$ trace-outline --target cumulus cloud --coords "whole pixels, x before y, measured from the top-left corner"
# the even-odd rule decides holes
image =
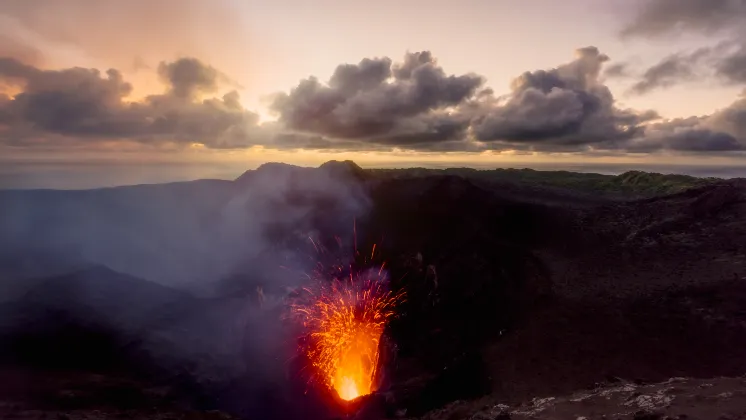
[[[4,140],[18,145],[38,143],[40,138],[63,135],[85,141],[127,140],[148,143],[202,143],[210,147],[222,148],[243,147],[266,142],[266,133],[258,128],[259,115],[246,110],[240,105],[238,92],[232,91],[219,98],[200,99],[202,94],[216,91],[220,72],[195,59],[187,58],[159,65],[159,73],[167,83],[167,91],[162,94],[149,96],[141,101],[128,101],[133,86],[126,82],[119,71],[111,69],[103,74],[96,69],[74,68],[58,70],[42,70],[11,58],[1,58],[0,63],[0,79],[23,90],[13,97],[0,101],[0,116],[11,129],[0,133]]]
[[[367,58],[356,64],[339,65],[327,83],[323,83],[314,77],[302,81],[288,93],[281,93],[276,96],[271,108],[288,128],[334,138],[358,140],[369,144],[414,147],[435,142],[456,140],[464,136],[469,125],[469,118],[460,115],[456,109],[472,97],[484,82],[482,77],[474,74],[448,75],[429,51],[406,54],[402,63],[394,64],[390,58]]]
[[[687,152],[727,152],[743,150],[744,146],[733,135],[707,127],[706,119],[695,117],[681,119],[674,119],[653,124],[646,128],[646,136],[631,142],[626,148],[632,152],[649,152],[662,149]]]
[[[641,123],[656,117],[654,112],[638,112],[617,108],[611,91],[599,80],[603,65],[609,58],[594,47],[587,47],[576,50],[576,59],[553,69],[526,72],[515,79],[511,85],[511,93],[505,102],[487,106],[471,125],[475,136],[480,141],[524,144],[535,150],[555,150],[582,149],[597,144],[623,141],[632,137],[642,130]]]
[[[171,89],[171,94],[179,98],[190,99],[196,98],[200,94],[217,92],[218,86],[218,78],[219,72],[211,66],[203,64],[199,60],[192,58],[184,58],[171,63],[162,62],[158,68],[158,72],[162,79],[166,81]]]
[[[746,150],[746,96],[740,98],[730,105],[708,116],[697,116],[660,121],[649,125],[644,136],[630,143],[629,150],[637,152],[645,152],[662,149],[691,152],[730,152]]]
[[[718,111],[706,118],[705,122],[707,127],[717,129],[730,134],[739,139],[742,143],[746,143],[746,90],[738,100],[727,107]]]

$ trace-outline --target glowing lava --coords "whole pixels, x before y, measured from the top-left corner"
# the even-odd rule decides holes
[[[301,348],[316,371],[316,375],[326,386],[335,391],[343,400],[351,400],[375,391],[375,379],[379,356],[379,343],[387,321],[395,314],[394,306],[403,298],[403,294],[396,294],[387,290],[382,266],[379,270],[369,270],[353,273],[350,267],[350,274],[342,279],[327,280],[316,278],[315,287],[304,288],[302,296],[291,306],[293,314],[300,319],[306,331],[305,341]],[[317,275],[328,275],[326,270],[317,270]],[[334,271],[344,272],[341,266]]]

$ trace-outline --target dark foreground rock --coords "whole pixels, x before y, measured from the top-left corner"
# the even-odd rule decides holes
[[[182,398],[170,387],[158,386],[129,377],[65,371],[40,371],[0,368],[0,419],[39,420],[46,419],[61,420],[137,419],[172,420],[230,420],[235,418],[225,413],[214,410],[200,410],[194,407],[191,402]]]
[[[661,420],[668,419],[709,420],[746,419],[746,378],[723,378],[707,379],[673,378],[664,382],[652,384],[640,384],[622,381],[567,395],[534,399],[516,404],[501,404],[498,396],[471,402],[456,402],[444,408],[433,411],[418,419],[425,420],[454,420],[459,419],[478,420],[511,419],[515,420],[532,419],[580,420],[599,419]],[[415,419],[403,415],[401,418]]]

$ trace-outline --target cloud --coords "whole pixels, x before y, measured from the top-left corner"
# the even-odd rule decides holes
[[[215,93],[218,89],[218,82],[219,72],[211,66],[203,64],[199,60],[192,58],[184,58],[171,63],[162,62],[158,68],[158,72],[162,79],[166,81],[171,88],[171,94],[177,97],[185,99],[192,99],[201,94],[210,93]]]
[[[646,129],[645,136],[637,139],[629,144],[629,151],[644,152],[663,149],[691,152],[729,152],[746,150],[746,95],[727,107],[707,116],[683,118],[660,121],[649,125]]]
[[[136,100],[130,97],[133,87],[117,69],[105,71],[78,67],[54,70],[41,69],[12,58],[0,58],[0,83],[14,87],[16,94],[0,94],[0,144],[16,147],[55,149],[116,146],[177,149],[197,144],[214,149],[242,149],[254,146],[269,148],[339,151],[381,151],[404,150],[438,153],[500,151],[639,153],[663,150],[706,153],[741,152],[746,141],[746,98],[709,116],[664,121],[654,110],[634,110],[620,107],[601,77],[609,58],[594,47],[577,49],[575,59],[553,68],[523,72],[512,81],[509,94],[497,96],[478,74],[449,75],[430,52],[407,53],[398,64],[386,57],[364,59],[356,64],[340,64],[325,84],[311,76],[286,92],[274,94],[271,106],[280,119],[260,125],[259,115],[242,107],[238,92],[218,93],[230,80],[218,69],[190,56],[159,64],[155,69],[164,84],[164,92]],[[659,73],[648,71],[645,91],[664,85],[670,78],[688,73],[660,65]]]
[[[682,82],[696,80],[701,77],[699,66],[703,61],[712,51],[708,48],[703,48],[690,53],[679,53],[670,55],[648,69],[642,74],[641,79],[630,88],[630,92],[638,95],[642,95],[654,90],[669,87]]]
[[[746,44],[742,45],[736,50],[729,54],[722,56],[719,61],[715,64],[716,74],[729,83],[738,84],[746,84]]]
[[[4,112],[12,122],[61,134],[84,135],[117,131],[118,124],[129,122],[119,118],[124,108],[121,99],[131,92],[132,86],[124,81],[120,73],[115,70],[109,70],[104,78],[96,69],[71,68],[59,71],[44,71],[21,63],[13,59],[0,59],[0,77],[23,86],[23,92],[17,95],[10,101],[4,103]]]
[[[654,89],[685,81],[697,80],[712,75],[729,84],[746,84],[746,0],[650,0],[644,4],[633,21],[628,24],[622,32],[622,36],[657,37],[687,32],[708,35],[722,35],[726,39],[712,46],[700,49],[692,53],[677,53],[666,58],[646,71],[642,79],[632,89],[638,93],[644,93]],[[636,138],[628,146],[628,150],[643,152],[662,149],[691,152],[711,152],[720,153],[746,150],[746,97],[741,97],[730,105],[710,115],[660,121],[647,125],[644,136]]]
[[[660,37],[673,34],[690,33],[724,36],[727,40],[718,42],[715,46],[702,48],[692,53],[677,53],[665,58],[659,63],[647,70],[640,81],[633,88],[631,92],[641,94],[656,88],[665,87],[681,82],[699,80],[713,75],[709,70],[714,68],[714,76],[729,84],[746,84],[746,0],[648,0],[622,32],[622,37]]]
[[[344,64],[339,66],[326,84],[313,77],[303,80],[288,93],[278,93],[270,107],[279,116],[279,120],[291,129],[339,139],[352,139],[376,145],[405,146],[413,147],[417,145],[457,139],[464,136],[469,125],[469,118],[460,115],[456,109],[472,97],[484,82],[482,77],[474,74],[450,75],[443,70],[429,51],[406,54],[402,63],[394,64],[390,58],[365,58],[357,64]]]
[[[13,57],[25,63],[28,63],[34,65],[39,65],[43,63],[43,54],[35,47],[22,42],[8,35],[0,33],[0,57]]]
[[[217,90],[218,72],[195,59],[187,58],[159,65],[159,72],[167,82],[167,91],[163,94],[150,96],[138,102],[126,100],[132,89],[118,70],[110,69],[104,75],[95,69],[73,68],[58,70],[41,70],[13,59],[0,59],[0,79],[18,86],[23,90],[11,99],[0,102],[0,113],[12,128],[4,137],[7,142],[10,136],[15,144],[35,143],[46,135],[71,137],[85,141],[127,140],[146,143],[184,143],[199,142],[211,147],[246,147],[252,145],[255,138],[265,141],[257,125],[258,115],[246,110],[240,105],[238,93],[232,90],[221,98],[199,99],[200,94]]]
[[[632,152],[649,152],[663,149],[684,152],[728,152],[745,150],[743,143],[730,134],[705,127],[702,119],[695,117],[684,119],[677,119],[653,124],[647,128],[646,136],[630,143],[626,148]]]
[[[627,37],[636,36],[658,36],[673,33],[681,33],[693,31],[712,34],[729,30],[740,26],[746,18],[746,1],[742,0],[648,0],[644,5],[633,20],[622,30],[622,35]]]
[[[710,128],[719,130],[730,134],[739,139],[742,143],[746,143],[746,91],[739,99],[729,106],[716,112],[705,119],[705,125]]]
[[[606,67],[603,73],[604,76],[608,78],[624,78],[630,76],[629,69],[629,63],[616,63]]]
[[[623,141],[639,133],[641,123],[657,116],[651,112],[640,113],[617,108],[611,91],[598,80],[604,64],[609,58],[593,46],[577,50],[575,60],[550,70],[541,70],[526,72],[514,80],[511,85],[511,93],[505,102],[488,105],[475,120],[472,129],[476,138],[484,142],[505,142],[530,145],[533,150],[580,150],[595,144]]]

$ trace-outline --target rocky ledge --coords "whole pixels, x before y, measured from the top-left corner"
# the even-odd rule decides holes
[[[419,419],[423,420],[448,420],[452,419],[487,420],[507,419],[520,420],[526,419],[579,420],[602,419],[619,420],[624,419],[647,420],[665,419],[710,420],[733,420],[746,418],[746,377],[709,379],[673,378],[662,383],[648,384],[629,382],[620,380],[567,396],[538,398],[523,403],[508,405],[499,403],[499,398],[489,397],[474,402],[455,402],[443,408],[430,412]],[[402,418],[407,418],[405,413],[399,413]]]

